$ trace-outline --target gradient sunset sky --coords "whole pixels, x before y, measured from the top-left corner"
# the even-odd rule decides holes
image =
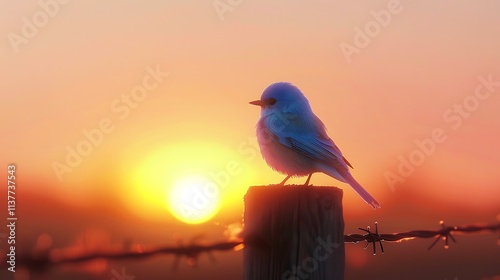
[[[5,37],[0,46],[0,96],[2,169],[10,162],[18,166],[18,181],[27,200],[51,199],[69,208],[88,209],[97,205],[106,205],[118,213],[145,221],[170,225],[189,235],[192,226],[178,221],[171,197],[183,182],[216,182],[220,191],[211,203],[211,215],[205,225],[215,222],[232,223],[241,219],[243,196],[249,186],[279,183],[285,176],[273,172],[262,159],[255,141],[255,126],[260,110],[247,102],[258,99],[265,87],[276,81],[289,81],[299,87],[308,98],[313,109],[327,126],[329,134],[355,168],[352,173],[383,206],[376,214],[346,185],[324,175],[313,175],[312,184],[343,187],[346,229],[354,230],[368,222],[388,220],[387,230],[401,231],[414,229],[414,225],[431,226],[444,217],[456,223],[494,222],[500,211],[500,35],[500,2],[496,1],[300,1],[296,0],[262,1],[70,1],[62,5],[54,0],[51,12],[47,22],[39,25],[44,7],[37,1],[11,1],[0,4],[0,33]],[[401,220],[415,209],[428,213],[444,213],[417,217],[414,224]],[[89,152],[68,164],[68,154],[79,147]],[[103,135],[90,146],[81,143],[98,128]],[[64,232],[64,218],[47,217],[59,232]],[[136,101],[131,96],[146,79],[149,87]],[[48,231],[33,226],[33,238]],[[67,172],[54,171],[62,165],[68,166]],[[356,52],[345,53],[346,44]],[[25,205],[27,214],[37,212]],[[305,178],[290,181],[299,185]],[[39,23],[30,29],[25,23]],[[35,218],[25,214],[27,223]],[[387,182],[398,175],[398,182]]]

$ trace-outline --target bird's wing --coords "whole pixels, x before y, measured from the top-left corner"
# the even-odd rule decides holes
[[[319,127],[317,129],[320,133],[322,139],[327,139],[326,142],[328,142],[330,147],[336,152],[336,154],[341,156],[344,163],[351,168],[353,168],[353,167],[350,163],[342,154],[340,150],[326,133],[326,128],[322,121],[316,116],[314,115],[315,122],[317,127]]]
[[[293,110],[289,110],[284,112],[286,115],[286,120],[279,125],[267,125],[268,129],[279,139],[280,143],[293,150],[296,152],[313,159],[327,163],[336,167],[342,167],[348,170],[348,166],[352,167],[350,163],[343,157],[341,151],[328,136],[326,132],[324,124],[315,115],[311,122],[306,123],[293,112]]]
[[[335,144],[329,139],[323,139],[315,137],[301,135],[298,137],[288,136],[280,138],[280,142],[288,147],[301,154],[311,158],[315,160],[322,161],[336,167],[344,167],[346,170],[348,165],[352,168],[350,164],[342,155],[337,152],[335,148]]]

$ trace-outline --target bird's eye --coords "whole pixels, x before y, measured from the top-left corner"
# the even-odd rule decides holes
[[[269,106],[270,105],[274,105],[276,103],[276,99],[272,98],[271,97],[268,101]]]

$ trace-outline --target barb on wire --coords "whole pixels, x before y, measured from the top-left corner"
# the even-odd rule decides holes
[[[444,249],[445,248],[449,248],[449,246],[448,242],[449,238],[455,242],[456,244],[456,241],[452,234],[450,233],[454,230],[457,230],[457,227],[450,227],[448,228],[444,226],[444,221],[440,221],[440,225],[442,226],[442,229],[438,231],[439,233],[436,237],[435,241],[429,246],[428,250],[432,249],[432,247],[434,247],[440,239],[444,239],[445,241]]]
[[[156,249],[148,250],[142,249],[138,251],[121,251],[111,250],[107,252],[92,253],[75,256],[53,257],[59,254],[54,254],[55,249],[48,251],[41,255],[26,254],[19,257],[18,262],[19,265],[38,270],[44,270],[51,266],[60,264],[77,263],[98,259],[106,259],[110,260],[125,259],[144,259],[155,255],[166,254],[175,255],[174,268],[176,268],[180,258],[185,257],[190,265],[196,265],[197,259],[202,253],[207,254],[213,262],[214,259],[211,253],[215,251],[236,251],[246,246],[260,244],[250,237],[246,237],[246,240],[228,241],[220,242],[209,245],[201,245],[194,243],[199,237],[195,237],[187,245],[183,245],[181,240],[177,241],[178,246],[157,247]],[[449,248],[449,239],[456,242],[451,233],[473,233],[483,231],[500,232],[500,223],[487,225],[473,225],[446,227],[443,221],[440,221],[441,229],[437,230],[417,230],[399,233],[385,234],[379,232],[378,227],[378,223],[375,223],[375,232],[372,232],[368,226],[367,229],[358,228],[366,234],[349,234],[344,236],[345,243],[358,243],[362,241],[367,241],[366,249],[371,243],[373,247],[373,253],[376,254],[376,244],[379,243],[382,253],[384,253],[384,248],[381,242],[399,242],[405,240],[411,240],[417,238],[435,238],[435,240],[428,249],[429,250],[436,245],[439,240],[444,240],[445,243],[444,248]]]
[[[381,236],[378,232],[378,222],[375,222],[375,229],[376,229],[375,233],[372,233],[370,230],[370,226],[367,227],[367,229],[358,228],[361,230],[367,232],[367,236],[365,238],[367,242],[367,245],[363,248],[366,249],[372,242],[373,248],[373,254],[376,255],[376,242],[378,242],[381,248],[382,253],[384,253],[384,249],[382,243],[383,240]]]

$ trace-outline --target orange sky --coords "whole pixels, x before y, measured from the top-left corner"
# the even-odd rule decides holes
[[[2,3],[0,33],[5,35],[0,47],[1,144],[2,166],[15,162],[25,189],[34,195],[52,196],[71,205],[86,207],[97,201],[113,198],[117,204],[142,218],[173,221],[167,198],[169,188],[184,178],[198,176],[213,182],[213,174],[227,171],[228,162],[240,167],[217,197],[220,216],[238,217],[233,210],[241,211],[242,197],[248,186],[278,182],[284,177],[269,169],[256,150],[253,137],[259,110],[247,103],[258,98],[266,86],[275,81],[291,81],[305,93],[317,115],[324,121],[332,138],[355,168],[352,173],[386,209],[392,209],[398,199],[417,204],[432,201],[428,206],[459,205],[467,209],[487,209],[494,213],[499,211],[500,117],[500,71],[499,2],[442,1],[438,3],[411,1],[372,1],[368,3],[353,1],[316,2],[294,1],[243,1],[219,15],[214,6],[215,1],[190,1],[74,1],[58,6],[58,11],[24,43],[12,44],[13,33],[23,37],[24,16],[29,21],[44,8],[36,1]],[[55,162],[67,165],[68,148],[75,149],[86,139],[83,131],[96,131],[103,121],[107,130],[83,158],[59,178],[54,169]],[[314,175],[311,182],[316,185],[333,185],[343,187],[346,215],[363,215],[371,211],[348,186],[323,175]],[[402,158],[419,157],[417,142],[430,137],[435,129],[441,129],[441,143],[433,141],[434,148],[407,177],[397,172]],[[361,47],[358,30],[371,25],[380,27]],[[139,101],[129,101],[132,92],[144,84],[150,87]],[[389,11],[388,5],[394,8],[385,27],[376,22],[376,17]],[[389,173],[400,176],[400,182],[392,186],[385,180]],[[357,48],[357,53],[346,56],[341,47],[347,44]],[[493,80],[491,87],[482,86],[481,79]],[[384,208],[377,218],[394,214]],[[461,114],[456,104],[465,105]],[[422,201],[413,201],[414,195]]]

